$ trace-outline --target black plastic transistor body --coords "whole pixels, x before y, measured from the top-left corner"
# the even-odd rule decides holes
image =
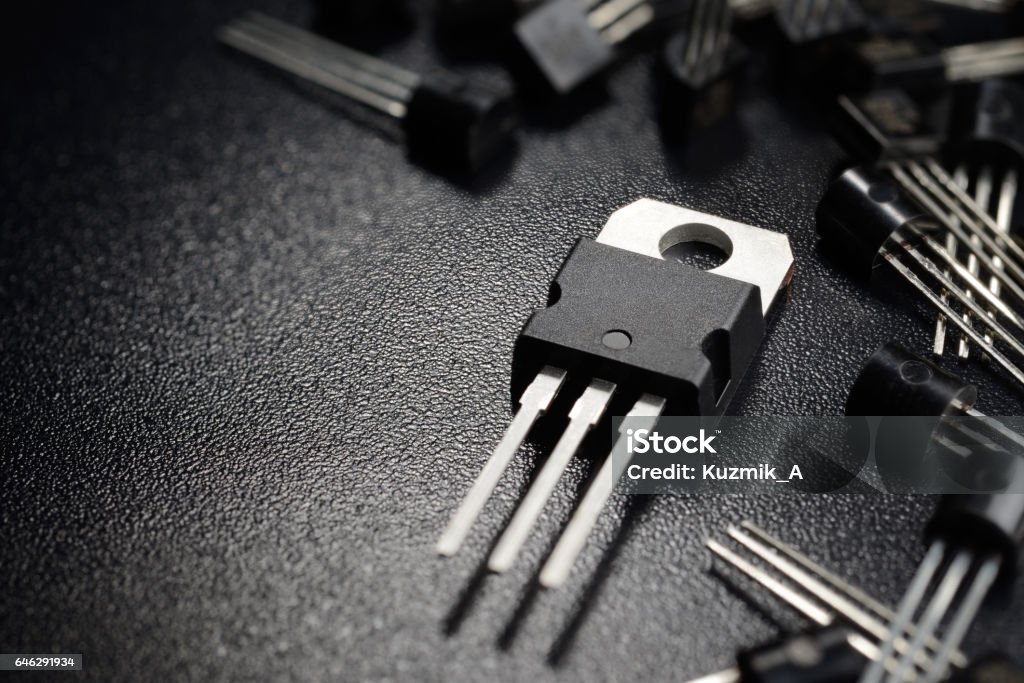
[[[569,374],[603,378],[615,383],[620,393],[635,401],[645,391],[665,397],[667,415],[713,415],[721,412],[760,345],[765,328],[758,289],[755,285],[584,239],[578,241],[552,284],[551,305],[534,313],[521,332],[514,351],[512,392],[517,397],[545,364],[564,368]]]
[[[839,68],[841,81],[850,89],[857,90],[881,87],[898,87],[933,93],[944,90],[957,83],[977,83],[985,80],[1017,76],[1024,70],[1024,39],[1017,37],[977,43],[961,44],[941,49],[917,36],[876,36],[867,40],[846,46]]]
[[[619,55],[621,48],[643,36],[659,35],[678,25],[688,3],[677,0],[547,0],[527,12],[514,23],[513,30],[518,55],[514,68],[524,85],[541,86],[539,91],[566,95],[602,77]]]
[[[584,6],[574,0],[550,0],[515,23],[514,32],[518,42],[536,68],[555,92],[559,94],[567,93],[595,77],[610,65],[614,59],[614,49],[591,23]]]

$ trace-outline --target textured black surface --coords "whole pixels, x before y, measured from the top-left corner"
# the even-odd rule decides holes
[[[790,234],[798,262],[794,284],[734,411],[789,414],[838,413],[859,365],[883,339],[926,349],[932,325],[891,298],[877,299],[830,267],[816,251],[814,206],[841,155],[815,118],[771,97],[752,95],[740,111],[738,131],[703,136],[680,154],[665,150],[654,122],[648,59],[635,60],[614,75],[608,94],[569,125],[534,117],[507,167],[472,186],[456,185],[405,162],[401,146],[340,115],[317,95],[214,45],[214,27],[251,5],[233,1],[153,3],[47,3],[4,21],[4,118],[0,179],[0,652],[84,652],[86,680],[405,680],[677,680],[726,666],[735,647],[767,638],[796,620],[766,597],[757,610],[709,571],[702,538],[748,515],[889,601],[895,600],[922,552],[918,534],[933,501],[831,497],[616,499],[563,591],[532,593],[528,586],[589,469],[585,459],[575,462],[512,574],[473,581],[474,573],[528,478],[536,449],[521,453],[462,553],[446,561],[432,553],[436,537],[510,417],[508,388],[513,338],[578,235],[594,236],[611,210],[644,195]],[[987,612],[966,647],[1019,649],[1024,591]],[[988,413],[1021,413],[1019,397],[977,365],[968,365]],[[426,25],[389,55],[410,66],[434,58]],[[270,0],[259,5],[283,19],[306,22],[306,7]]]

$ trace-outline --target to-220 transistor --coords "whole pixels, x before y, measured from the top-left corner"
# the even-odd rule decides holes
[[[516,340],[513,362],[513,396],[519,396],[519,410],[439,541],[438,553],[449,556],[458,550],[503,473],[538,418],[551,407],[558,393],[578,397],[568,412],[568,424],[487,561],[494,572],[508,570],[568,464],[589,432],[612,410],[622,410],[634,428],[652,428],[660,415],[713,416],[723,413],[764,338],[766,314],[791,277],[793,258],[786,236],[645,198],[614,212],[596,240],[579,239],[552,284],[548,307],[534,312]],[[626,463],[609,455],[603,463],[539,577],[547,588],[562,585]],[[713,244],[730,256],[721,266],[708,271],[665,259],[663,254],[679,243],[696,241]]]

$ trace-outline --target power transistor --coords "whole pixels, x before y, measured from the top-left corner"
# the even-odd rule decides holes
[[[490,570],[501,573],[510,567],[561,476],[589,432],[609,413],[656,421],[660,415],[715,416],[723,413],[755,356],[764,334],[766,315],[792,276],[793,256],[786,236],[646,198],[614,212],[596,239],[579,239],[552,284],[548,307],[536,311],[527,321],[514,346],[512,392],[520,408],[436,546],[441,555],[452,555],[458,550],[512,458],[538,419],[553,406],[557,395],[574,398],[566,427],[488,560]],[[541,584],[552,588],[565,582],[575,558],[626,465],[621,458],[606,457],[540,575]],[[728,254],[726,262],[706,272],[666,258],[677,245],[690,242],[712,244]],[[611,452],[624,452],[618,443]]]

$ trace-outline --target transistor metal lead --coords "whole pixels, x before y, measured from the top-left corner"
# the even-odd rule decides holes
[[[994,219],[997,229],[1004,235],[1009,235],[1011,222],[1017,191],[1017,171],[1013,168],[1006,169],[996,189],[995,171],[991,165],[984,165],[978,169],[973,184],[973,197],[979,208]],[[939,315],[937,319],[933,351],[937,356],[943,355],[945,348],[947,321],[943,315]],[[966,164],[960,164],[953,175],[954,182],[966,193],[971,189],[968,170]],[[955,234],[948,233],[944,245],[952,258],[958,259],[958,242]],[[977,257],[973,254],[967,254],[965,265],[970,273],[976,277],[980,275],[980,269]],[[997,298],[1001,297],[1002,284],[999,278],[993,275],[988,278],[987,285],[990,292]],[[968,341],[961,336],[957,351],[958,357],[966,359],[969,355]],[[1003,262],[998,256],[992,259],[992,267],[1000,270],[1004,269]],[[976,245],[980,243],[980,238],[971,236]],[[986,335],[986,339],[991,342],[991,335]]]
[[[721,415],[762,341],[766,314],[792,275],[793,258],[786,236],[656,201],[643,199],[615,212],[595,240],[580,239],[553,282],[551,304],[531,315],[517,340],[513,361],[513,395],[520,395],[518,412],[440,538],[436,551],[445,556],[456,553],[514,454],[539,416],[564,397],[578,396],[568,413],[569,423],[490,556],[487,566],[499,573],[510,567],[571,458],[579,449],[586,434],[617,408],[633,419],[653,423],[664,412],[682,415]],[[545,587],[563,584],[593,525],[627,464],[617,456],[624,448],[620,433],[538,578]],[[707,272],[665,259],[664,252],[686,241],[712,242],[730,254],[723,264]]]
[[[409,157],[444,168],[474,171],[506,145],[517,122],[516,110],[511,93],[473,85],[456,74],[438,71],[423,76],[258,13],[250,13],[220,28],[217,35],[220,41],[254,57],[401,121],[404,128]]]
[[[936,123],[939,114],[899,89],[887,88],[839,98],[838,134],[859,155],[882,160],[881,167],[915,202],[932,215],[942,234],[932,235],[931,246],[938,244],[947,252],[927,256],[938,261],[943,277],[956,279],[962,270],[976,282],[983,283],[989,292],[979,296],[969,287],[963,297],[976,301],[994,317],[1010,280],[1020,285],[1024,252],[1009,235],[1017,189],[1017,168],[1024,150],[1024,131],[1016,122],[1024,106],[1024,92],[1014,85],[996,79],[957,92],[954,121],[955,155],[962,160],[950,175],[934,157],[946,139],[946,126]],[[944,353],[949,321],[946,313],[938,312],[934,348],[936,355]],[[958,304],[958,300],[939,286],[940,304]],[[968,336],[961,335],[957,351],[962,358],[968,357]],[[1001,308],[1008,311],[1019,301],[1020,287]],[[960,314],[965,324],[971,324],[975,313],[965,310]],[[983,336],[991,344],[995,337],[983,328]],[[963,266],[959,270],[944,264],[951,263]]]
[[[747,520],[737,526],[728,527],[727,533],[738,549],[735,550],[711,538],[705,543],[713,555],[725,561],[803,615],[823,630],[812,632],[810,641],[801,641],[799,637],[745,652],[738,659],[740,666],[701,678],[690,683],[759,683],[797,680],[812,683],[838,683],[855,680],[867,661],[882,661],[886,669],[895,671],[899,663],[890,653],[884,658],[878,644],[894,614],[892,610],[860,589],[846,582],[796,549],[784,543]],[[931,665],[942,645],[936,638],[925,638],[926,650],[915,656],[915,661],[922,670]],[[814,652],[828,651],[829,658],[801,657],[799,652],[786,651],[787,644],[803,649],[810,646]],[[968,662],[961,652],[950,653],[955,666],[964,667]],[[777,575],[747,559],[737,551],[746,552],[775,571]],[[900,653],[910,649],[909,640],[901,639],[896,646]],[[849,626],[849,630],[839,627],[844,622]],[[853,652],[858,653],[856,659],[848,656]],[[910,636],[918,632],[912,628]]]
[[[964,192],[973,197],[980,209],[994,220],[996,228],[1009,240],[1014,218],[1019,171],[1024,164],[1024,127],[1020,122],[1024,114],[1024,90],[1018,84],[1002,79],[993,79],[959,89],[955,92],[951,129],[951,155],[959,160],[953,177]],[[941,356],[945,339],[944,328],[945,320],[940,317],[936,331],[935,353]],[[987,282],[994,296],[1001,297],[1002,283],[992,276]],[[949,235],[946,247],[955,258],[958,251],[955,238]],[[967,268],[977,274],[977,259],[969,253],[966,259]],[[958,349],[961,357],[967,357],[968,346],[962,339]],[[993,258],[994,268],[1005,268],[1000,257]]]
[[[691,6],[686,27],[670,37],[663,46],[656,72],[660,79],[661,108],[660,112],[663,135],[670,140],[684,140],[692,122],[705,126],[726,118],[734,109],[735,82],[748,52],[731,34],[733,12],[729,0],[695,0]]]
[[[1019,382],[1024,385],[1024,373],[1019,364],[1024,355],[1021,332],[1024,326],[1016,310],[1024,301],[1024,250],[1000,230],[996,222],[981,209],[933,159],[890,162],[884,165],[899,185],[894,184],[879,171],[865,167],[852,168],[835,180],[818,206],[818,228],[826,246],[867,275],[884,262],[916,290],[953,325]],[[954,237],[958,246],[978,259],[978,276],[952,257],[942,241],[941,227]],[[988,278],[996,278],[1002,289],[998,297],[989,288]],[[928,211],[921,211],[908,200],[901,189]]]

